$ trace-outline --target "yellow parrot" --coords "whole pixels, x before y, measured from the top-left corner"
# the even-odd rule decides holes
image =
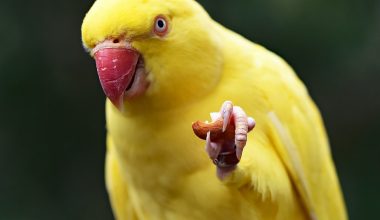
[[[257,219],[330,219],[334,220],[347,219],[344,202],[329,148],[329,144],[320,114],[304,86],[287,63],[277,55],[231,31],[211,19],[205,10],[195,0],[97,0],[84,18],[82,29],[83,45],[95,59],[100,82],[107,97],[106,108],[107,133],[106,183],[115,218],[120,220],[137,219],[177,220],[186,219],[206,220]],[[230,126],[235,126],[235,137],[216,140],[209,131],[205,142],[194,135],[191,124],[198,119],[207,120],[211,112],[211,121],[223,120],[223,132]]]

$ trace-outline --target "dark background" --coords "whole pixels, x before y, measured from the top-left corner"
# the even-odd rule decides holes
[[[62,1],[20,1],[1,0],[0,13],[0,214],[0,220],[36,219],[40,220],[95,219],[113,219],[105,189],[103,169],[105,146],[104,96],[98,82],[94,61],[82,49],[80,31],[81,21],[93,1],[66,0]],[[380,74],[380,0],[323,0],[313,1],[291,0],[286,1],[274,0],[260,1],[200,0],[214,19],[252,40],[261,44],[285,58],[295,69],[308,88],[322,112],[330,138],[333,154],[351,219],[375,219],[380,208],[379,146]]]

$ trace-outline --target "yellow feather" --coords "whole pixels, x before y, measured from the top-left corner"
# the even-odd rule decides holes
[[[302,166],[300,156],[291,138],[286,130],[283,126],[274,112],[270,112],[268,115],[270,119],[275,127],[282,141],[285,148],[285,152],[289,155],[287,155],[290,160],[290,167],[288,169],[295,172],[292,178],[295,184],[298,188],[300,194],[309,214],[310,219],[316,220],[315,212],[311,198],[309,186],[306,179],[305,172]]]

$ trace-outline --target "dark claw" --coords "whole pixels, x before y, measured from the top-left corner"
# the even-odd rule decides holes
[[[230,151],[222,152],[218,155],[216,159],[213,160],[213,163],[220,168],[227,168],[232,167],[239,163],[239,160],[236,155],[236,150],[235,152],[236,147],[235,145],[235,148],[233,151]]]

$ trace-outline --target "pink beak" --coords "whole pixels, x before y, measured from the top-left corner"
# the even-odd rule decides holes
[[[109,48],[105,47],[107,48],[102,48],[95,52],[94,56],[96,62],[97,70],[100,82],[105,94],[110,100],[118,109],[122,109],[123,105],[124,98],[124,94],[126,90],[130,85],[134,75],[136,67],[139,57],[139,53],[133,49],[125,48]]]

